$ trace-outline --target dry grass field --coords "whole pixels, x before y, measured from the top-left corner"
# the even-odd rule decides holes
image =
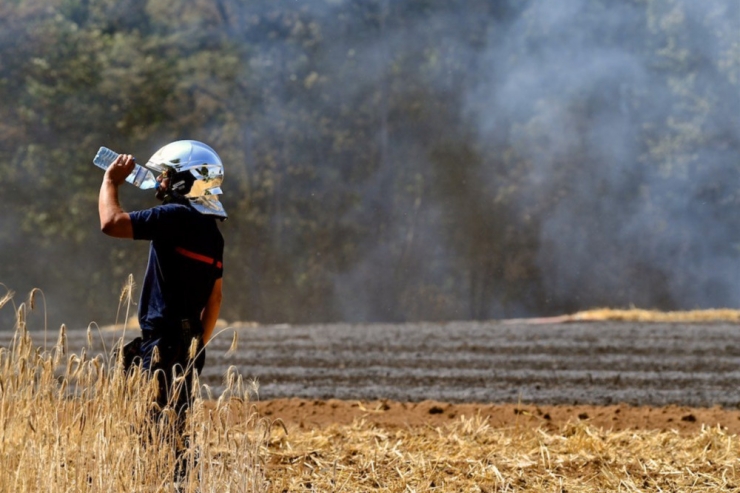
[[[712,309],[666,312],[634,308],[626,309],[617,309],[601,308],[578,312],[568,317],[573,321],[613,321],[636,322],[673,323],[679,323],[740,322],[740,310],[730,309]]]
[[[580,322],[622,322],[645,323],[668,323],[699,324],[723,322],[732,323],[740,323],[740,310],[732,309],[704,309],[677,311],[662,311],[632,307],[627,309],[597,308],[581,311],[571,314],[540,318],[518,319],[505,320],[504,323],[557,323]]]
[[[287,435],[274,433],[270,440],[267,476],[273,491],[330,491],[447,492],[516,492],[685,491],[702,492],[739,491],[738,460],[740,445],[736,436],[730,435],[719,428],[705,428],[692,434],[654,430],[609,431],[577,423],[568,424],[555,431],[527,426],[491,428],[481,416],[461,417],[446,426],[385,429],[362,421],[315,430],[292,431]]]
[[[70,491],[113,492],[267,492],[319,491],[324,492],[461,492],[528,491],[537,492],[652,491],[740,491],[738,464],[740,441],[723,426],[709,424],[691,429],[652,428],[616,429],[575,420],[555,425],[544,418],[526,421],[516,419],[497,424],[480,412],[437,420],[390,424],[360,417],[312,426],[309,421],[294,423],[249,401],[254,389],[232,367],[225,376],[225,393],[213,397],[205,385],[188,419],[187,430],[192,439],[185,455],[189,464],[188,477],[177,483],[173,480],[175,436],[166,418],[173,413],[165,408],[163,420],[154,424],[148,419],[154,390],[145,374],[124,375],[113,356],[89,355],[87,348],[68,348],[64,326],[49,349],[33,341],[26,325],[26,312],[33,302],[17,306],[17,327],[11,345],[0,348],[0,447],[4,463],[0,471],[0,492]]]
[[[185,492],[268,491],[264,473],[265,452],[271,424],[257,415],[249,403],[250,388],[232,368],[225,376],[226,391],[217,400],[209,399],[209,388],[201,387],[205,398],[197,399],[185,426],[191,443],[183,456],[188,465],[187,477],[175,477],[175,447],[183,443],[173,426],[174,411],[168,406],[162,410],[161,419],[152,420],[151,415],[156,387],[148,376],[137,370],[126,376],[114,356],[88,356],[85,346],[76,352],[68,348],[66,330],[62,327],[54,344],[48,350],[34,342],[26,325],[26,310],[33,305],[32,301],[18,306],[15,336],[9,346],[0,348],[0,449],[3,461],[0,471],[0,491],[5,492],[135,492],[181,491]],[[94,335],[90,330],[88,339],[91,346]],[[5,297],[0,306],[10,301]]]

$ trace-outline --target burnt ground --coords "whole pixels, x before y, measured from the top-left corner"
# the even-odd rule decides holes
[[[732,324],[662,324],[606,323],[529,324],[522,322],[457,322],[441,324],[409,324],[269,326],[239,328],[239,349],[233,354],[225,354],[233,337],[229,330],[217,337],[210,348],[202,381],[219,390],[227,367],[234,365],[245,378],[259,381],[259,400],[293,397],[311,399],[421,401],[607,405],[621,403],[643,406],[679,405],[701,407],[713,406],[740,407],[740,326]],[[70,351],[86,345],[86,331],[71,330],[68,335]],[[120,333],[104,333],[109,344]],[[96,335],[95,350],[103,349]],[[36,333],[33,340],[43,342],[43,337]],[[127,340],[135,334],[129,330]]]

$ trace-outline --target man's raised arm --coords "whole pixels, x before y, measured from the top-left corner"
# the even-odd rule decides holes
[[[134,158],[130,155],[121,155],[109,166],[104,176],[99,195],[99,211],[101,231],[107,235],[119,238],[133,238],[133,230],[129,215],[121,208],[118,196],[118,188],[132,171],[135,165]]]

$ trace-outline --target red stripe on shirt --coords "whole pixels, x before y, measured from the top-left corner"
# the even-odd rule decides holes
[[[220,269],[222,268],[222,262],[216,260],[207,256],[194,252],[185,249],[181,247],[176,247],[175,250],[178,253],[184,256],[195,260],[213,265]]]

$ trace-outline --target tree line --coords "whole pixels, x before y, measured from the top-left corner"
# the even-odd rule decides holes
[[[106,238],[98,230],[96,202],[101,173],[90,164],[99,145],[134,154],[141,163],[167,142],[184,138],[201,140],[216,148],[226,166],[223,202],[230,216],[221,226],[226,240],[224,318],[265,322],[398,321],[500,318],[565,312],[600,305],[636,305],[666,309],[733,304],[739,288],[731,273],[738,260],[737,167],[740,155],[740,51],[732,19],[740,18],[740,8],[731,1],[713,0],[698,6],[687,0],[565,1],[557,9],[543,0],[496,2],[480,0],[312,0],[308,1],[164,0],[0,1],[0,220],[1,282],[16,290],[44,289],[54,316],[71,324],[111,320],[125,276],[143,277],[147,247]],[[153,197],[130,186],[121,190],[123,206],[131,210],[154,206]]]

